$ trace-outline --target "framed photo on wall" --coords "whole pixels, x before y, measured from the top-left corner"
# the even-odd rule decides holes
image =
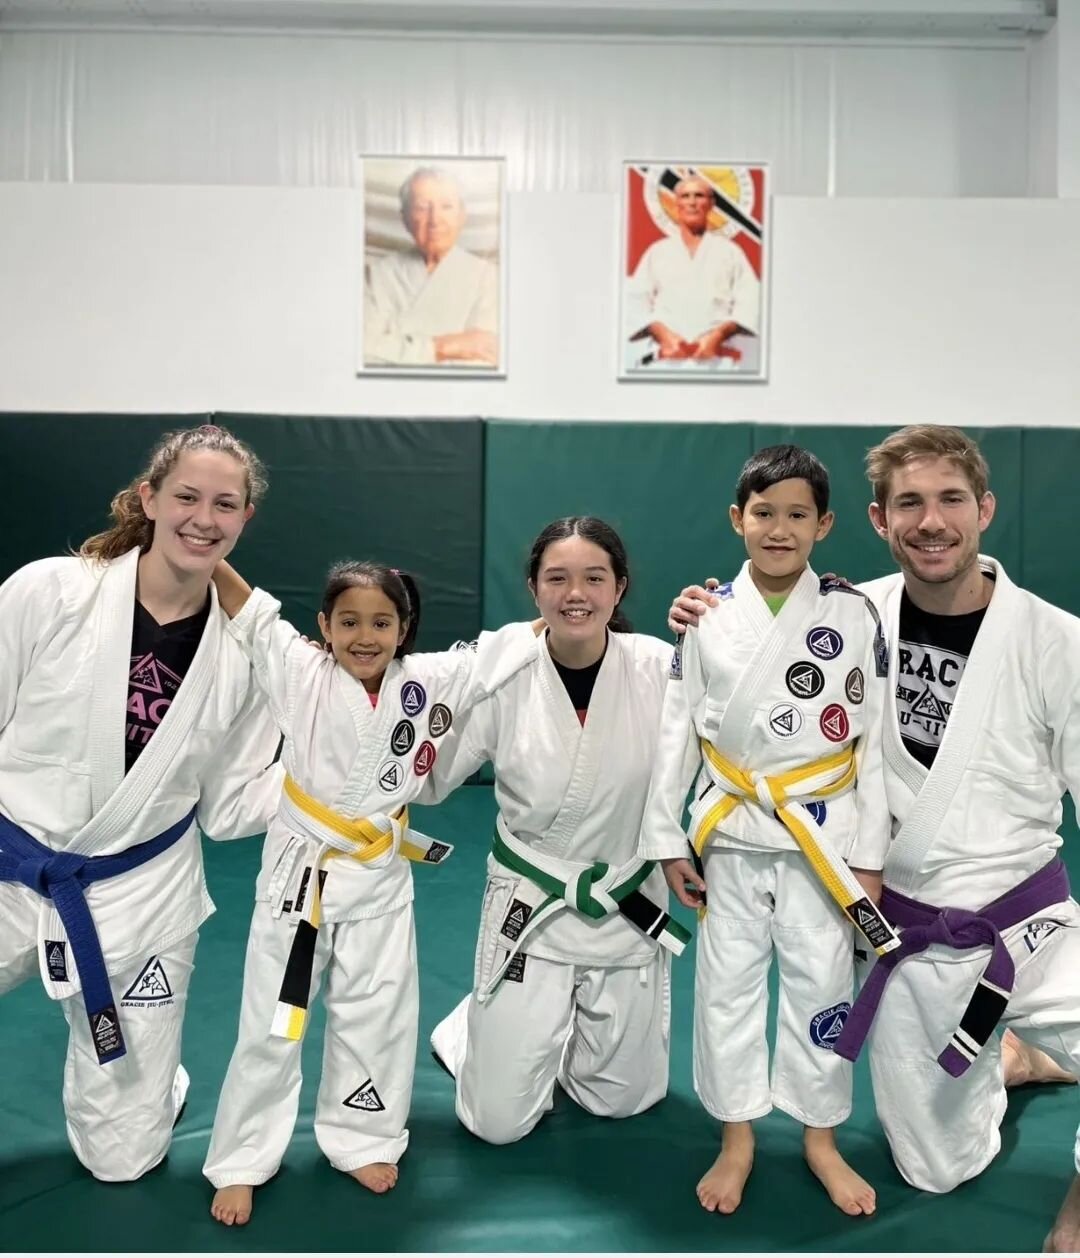
[[[767,364],[768,165],[764,162],[626,160],[622,174],[620,284],[619,379],[766,380]]]
[[[506,265],[505,160],[446,157],[365,156],[362,160],[364,216],[364,259],[359,344],[359,371],[419,375],[501,376],[505,374],[505,271]]]

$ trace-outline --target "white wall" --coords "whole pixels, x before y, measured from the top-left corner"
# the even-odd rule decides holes
[[[340,415],[875,423],[898,424],[924,419],[970,424],[1078,424],[1080,361],[1074,331],[1080,287],[1080,201],[776,198],[774,205],[771,377],[767,384],[671,384],[615,381],[616,199],[610,194],[517,193],[510,197],[509,377],[504,382],[358,378],[354,374],[359,265],[357,192],[344,190],[0,184],[0,410],[163,411],[231,410]]]

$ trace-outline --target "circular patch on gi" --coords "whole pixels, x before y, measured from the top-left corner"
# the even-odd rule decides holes
[[[812,801],[805,805],[806,809],[810,814],[819,826],[825,823],[827,816],[827,808],[824,802],[818,801]]]
[[[402,719],[394,728],[391,736],[390,745],[392,753],[397,756],[407,755],[411,750],[415,741],[415,729],[413,723],[407,719]]]
[[[417,776],[423,776],[429,772],[435,762],[436,756],[436,749],[432,742],[425,740],[419,747],[413,762],[413,770]]]
[[[799,708],[789,703],[781,703],[774,706],[769,713],[768,718],[770,730],[774,736],[785,739],[794,736],[801,730],[803,723],[803,717]]]
[[[424,687],[418,682],[410,680],[404,683],[401,690],[401,700],[403,709],[408,716],[414,717],[422,712],[427,702],[427,696]]]
[[[832,1051],[850,1012],[850,1002],[841,1002],[815,1013],[810,1022],[808,1028],[810,1041],[816,1046],[828,1051]]]
[[[452,712],[445,704],[435,703],[430,710],[428,723],[430,735],[434,738],[442,737],[450,728],[452,723]]]
[[[405,770],[403,765],[395,760],[389,760],[380,765],[377,775],[378,783],[382,791],[389,793],[399,789],[405,779]]]
[[[814,663],[807,661],[800,661],[791,665],[786,672],[785,679],[788,690],[798,698],[812,699],[821,693],[825,685],[825,679],[822,670]]]
[[[835,659],[841,652],[843,648],[843,640],[838,631],[827,626],[816,626],[809,631],[806,638],[806,645],[810,652],[819,659],[828,660]]]
[[[841,705],[834,703],[828,705],[822,712],[820,718],[820,728],[825,737],[831,741],[838,742],[843,742],[848,739],[850,731],[850,724],[846,711]]]
[[[865,685],[863,672],[859,667],[855,667],[848,674],[845,680],[845,691],[848,701],[855,706],[863,702]]]

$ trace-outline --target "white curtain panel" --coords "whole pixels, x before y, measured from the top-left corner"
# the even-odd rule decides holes
[[[228,185],[356,186],[360,153],[505,156],[510,191],[614,192],[623,157],[675,157],[768,160],[778,195],[1023,196],[1027,187],[1029,59],[1024,45],[987,46],[698,42],[584,39],[442,38],[115,32],[13,32],[0,36],[0,180]]]

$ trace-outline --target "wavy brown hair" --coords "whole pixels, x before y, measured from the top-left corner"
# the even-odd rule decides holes
[[[931,424],[910,425],[893,433],[866,454],[867,476],[871,483],[876,501],[883,510],[887,501],[892,473],[914,460],[929,457],[943,457],[952,462],[965,476],[977,500],[981,500],[989,488],[989,467],[976,442],[960,428]]]
[[[156,492],[184,452],[207,450],[230,455],[245,469],[246,505],[258,502],[266,491],[267,482],[263,465],[251,449],[226,429],[211,423],[195,428],[165,433],[152,452],[147,467],[124,489],[117,493],[111,503],[112,526],[86,539],[79,548],[79,556],[103,562],[112,560],[138,546],[142,552],[150,548],[153,539],[154,523],[145,515],[139,492],[140,485],[147,481]]]

